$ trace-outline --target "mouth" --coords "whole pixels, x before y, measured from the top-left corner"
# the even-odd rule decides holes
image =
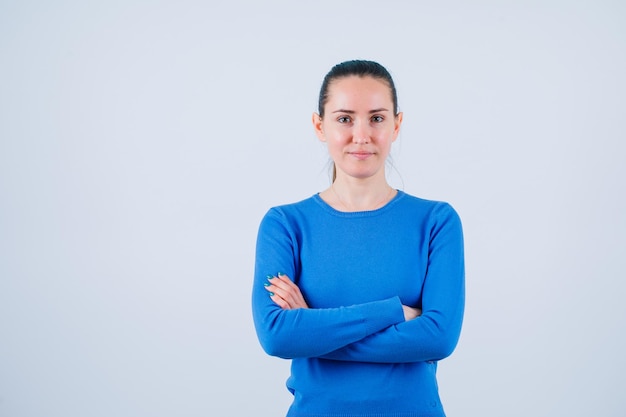
[[[349,155],[359,160],[363,160],[368,158],[375,154],[372,152],[361,151],[357,151],[355,152],[348,152],[348,156]]]

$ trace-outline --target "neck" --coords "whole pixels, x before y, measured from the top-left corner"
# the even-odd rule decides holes
[[[325,199],[330,205],[339,210],[352,212],[361,211],[369,211],[377,209],[385,205],[392,199],[396,192],[386,181],[384,177],[378,179],[372,178],[363,180],[361,179],[338,177],[331,186],[325,193]]]

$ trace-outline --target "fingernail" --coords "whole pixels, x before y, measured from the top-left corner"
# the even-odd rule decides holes
[[[278,271],[277,276],[280,276],[285,275],[281,272],[279,272]]]
[[[271,297],[275,295],[273,292],[270,292],[269,295]]]
[[[272,284],[268,282],[264,283],[265,288],[266,287],[268,287]]]
[[[268,275],[265,277],[269,280],[270,280],[274,277],[272,275]]]

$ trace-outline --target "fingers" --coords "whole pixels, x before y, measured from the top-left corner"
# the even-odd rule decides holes
[[[270,282],[278,288],[278,289],[291,294],[295,296],[300,296],[301,298],[301,293],[299,287],[293,283],[287,275],[283,275],[279,273],[277,277],[271,279]]]
[[[282,309],[292,309],[288,303],[282,298],[274,293],[270,293],[270,299]]]
[[[403,310],[405,318],[405,322],[416,318],[420,316],[421,316],[422,312],[421,308],[406,306],[407,305],[402,305]]]
[[[297,285],[291,281],[288,276],[280,273],[275,276],[267,276],[268,281],[265,285],[266,290],[270,293],[270,298],[283,309],[309,308]]]
[[[287,308],[292,309],[300,307],[302,297],[299,288],[285,275],[277,274],[279,275],[276,277],[267,278],[270,285],[266,287],[268,291],[274,293],[275,302],[282,308]]]
[[[285,280],[278,277],[268,276],[267,279],[268,281],[265,285],[266,290],[270,293],[270,298],[283,309],[291,309],[296,308],[296,296],[293,289]]]

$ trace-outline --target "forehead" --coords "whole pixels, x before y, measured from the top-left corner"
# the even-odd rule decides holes
[[[369,76],[360,77],[358,76],[349,76],[334,80],[329,86],[327,106],[355,109],[357,107],[380,108],[384,107],[391,109],[393,105],[391,90],[388,84],[383,80]]]

